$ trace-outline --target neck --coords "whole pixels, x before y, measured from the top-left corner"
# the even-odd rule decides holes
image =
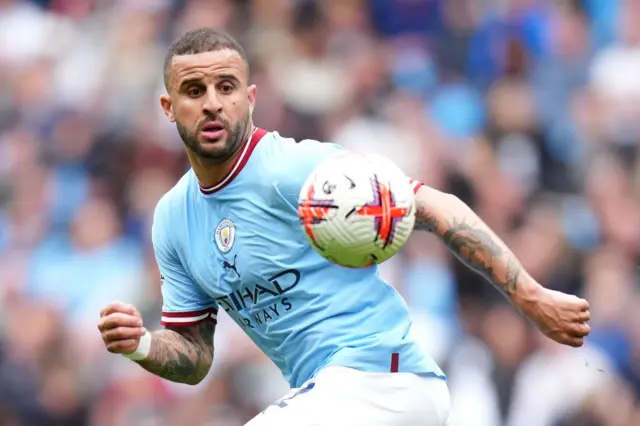
[[[248,128],[246,133],[243,138],[243,142],[230,158],[222,162],[216,162],[209,159],[199,157],[187,149],[187,155],[192,168],[201,186],[205,188],[215,186],[229,174],[245,145],[249,140],[253,134],[255,129],[252,123]]]

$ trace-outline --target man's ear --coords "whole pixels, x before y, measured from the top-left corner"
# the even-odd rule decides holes
[[[254,110],[256,101],[257,89],[256,85],[252,85],[248,87],[248,98],[250,106],[250,113],[252,114]]]
[[[175,117],[173,112],[173,108],[172,101],[169,95],[165,94],[160,97],[160,100],[161,106],[166,117],[167,117],[168,121],[172,123],[175,122]]]

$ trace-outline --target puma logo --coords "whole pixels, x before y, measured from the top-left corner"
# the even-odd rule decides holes
[[[237,270],[236,265],[236,261],[237,255],[234,255],[233,264],[230,263],[226,260],[223,261],[223,268],[226,269],[230,269],[234,271],[236,275],[240,278],[240,275]]]

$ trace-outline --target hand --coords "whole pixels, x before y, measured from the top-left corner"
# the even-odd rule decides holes
[[[584,338],[590,333],[590,326],[586,323],[590,320],[589,304],[586,300],[560,292],[540,287],[530,299],[520,304],[520,307],[524,312],[537,326],[545,336],[559,343],[575,347],[581,347],[584,343]]]
[[[100,320],[98,324],[105,346],[109,352],[123,354],[130,354],[135,352],[139,345],[140,337],[144,335],[146,331],[143,326],[142,316],[133,305],[117,302],[112,302],[100,311]]]

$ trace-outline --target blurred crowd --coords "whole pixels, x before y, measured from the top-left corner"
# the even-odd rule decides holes
[[[448,373],[454,412],[452,426],[640,426],[640,303],[637,265],[640,240],[640,0],[0,0],[0,426],[240,426],[288,389],[275,368],[224,314],[216,330],[214,367],[207,380],[194,388],[159,380],[123,358],[106,353],[96,326],[101,306],[116,298],[138,305],[149,328],[159,327],[161,300],[158,273],[150,243],[150,222],[156,202],[188,168],[178,132],[163,118],[158,99],[162,91],[162,62],[168,44],[187,30],[206,25],[226,29],[243,43],[251,59],[251,79],[259,88],[254,121],[259,126],[295,138],[313,138],[388,155],[411,176],[462,198],[511,246],[529,272],[545,286],[586,297],[591,303],[593,333],[586,348],[567,349],[543,339],[490,285],[458,263],[432,235],[415,235],[401,254],[382,265],[382,272],[407,300],[426,347]]]

